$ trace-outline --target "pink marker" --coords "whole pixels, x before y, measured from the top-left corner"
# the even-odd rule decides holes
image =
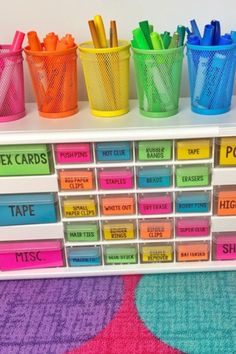
[[[222,235],[216,235],[215,238],[215,250],[214,259],[217,260],[236,260],[236,234],[232,235],[224,235],[220,234]]]
[[[210,231],[209,219],[195,219],[191,218],[189,219],[177,219],[176,222],[176,235],[180,237],[185,237],[204,236],[208,236]]]
[[[143,196],[139,198],[139,210],[140,214],[145,215],[149,215],[154,214],[152,215],[164,214],[168,214],[172,212],[172,199],[170,195],[162,195],[158,196]]]
[[[0,244],[0,270],[16,270],[37,268],[60,267],[64,265],[61,242],[56,240],[57,241],[39,241],[17,242],[4,242]]]
[[[133,186],[133,174],[131,170],[128,170],[124,169],[122,170],[108,170],[100,171],[99,174],[99,184],[101,189],[131,189]]]

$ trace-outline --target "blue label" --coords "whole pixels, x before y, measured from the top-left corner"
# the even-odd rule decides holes
[[[209,195],[205,195],[201,194],[203,195],[183,195],[177,196],[176,201],[176,212],[183,213],[199,213],[208,212],[210,207],[209,199]]]
[[[57,221],[56,207],[55,206],[53,196],[50,194],[41,194],[45,198],[40,199],[40,195],[38,194],[32,195],[23,194],[21,195],[13,195],[1,196],[0,201],[0,225],[3,226],[11,225],[32,224],[53,223]]]
[[[138,180],[138,187],[141,188],[161,188],[170,187],[171,185],[171,172],[170,168],[146,168],[144,169],[139,171]]]
[[[97,160],[101,162],[104,161],[127,161],[131,160],[131,147],[129,142],[115,142],[113,143],[97,143],[96,148],[96,152]]]
[[[96,266],[101,264],[101,259],[100,248],[82,247],[84,248],[78,249],[73,249],[69,251],[68,260],[69,266],[73,267],[80,266]]]

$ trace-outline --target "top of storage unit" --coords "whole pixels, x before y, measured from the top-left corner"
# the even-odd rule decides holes
[[[148,118],[141,116],[138,110],[138,103],[135,99],[130,101],[130,112],[120,117],[106,118],[99,118],[92,116],[89,109],[88,102],[79,102],[79,113],[73,116],[61,119],[54,120],[40,117],[34,103],[30,103],[26,105],[27,116],[19,120],[8,123],[0,123],[0,130],[1,136],[0,145],[11,144],[52,143],[98,141],[108,141],[143,140],[210,137],[227,136],[236,136],[236,97],[234,97],[232,103],[232,107],[231,111],[225,114],[216,116],[210,116],[198,115],[191,112],[190,101],[189,97],[180,99],[180,109],[177,115],[167,118]]]

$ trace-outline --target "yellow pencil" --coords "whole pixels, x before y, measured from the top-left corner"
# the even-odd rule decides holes
[[[107,46],[107,41],[105,31],[104,24],[101,16],[100,15],[96,15],[95,17],[94,15],[94,21],[98,37],[98,38],[100,45],[101,48],[106,48]]]

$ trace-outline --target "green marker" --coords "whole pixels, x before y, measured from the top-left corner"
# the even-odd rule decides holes
[[[138,46],[135,39],[132,39],[131,42],[132,47],[134,48],[138,48]]]
[[[149,31],[151,34],[154,30],[154,26],[151,24],[149,24]]]
[[[175,48],[179,47],[178,46],[179,41],[179,37],[180,37],[178,32],[174,32],[174,33],[169,46],[168,49]]]
[[[153,49],[158,50],[166,49],[164,47],[164,45],[162,39],[159,33],[155,32],[152,32],[150,35],[152,43]]]
[[[151,42],[150,34],[150,30],[148,21],[147,20],[145,21],[139,22],[139,25],[145,37],[149,47],[149,49],[153,49],[152,40]]]
[[[185,34],[186,30],[184,26],[180,25],[177,26],[177,31],[179,34],[179,39],[178,46],[183,46],[185,37]]]
[[[166,48],[167,50],[170,44],[172,36],[171,38],[170,33],[171,32],[166,32],[166,31],[162,34],[161,35],[161,36],[165,50]]]
[[[147,41],[144,35],[144,34],[140,28],[137,28],[132,31],[134,39],[137,45],[137,48],[142,49],[150,49]]]

